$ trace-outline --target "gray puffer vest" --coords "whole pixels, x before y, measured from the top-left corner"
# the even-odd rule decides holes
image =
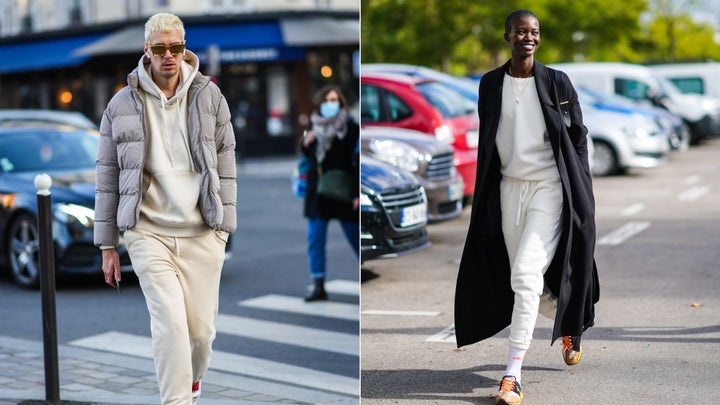
[[[96,186],[94,240],[96,246],[117,246],[119,242],[119,230],[134,229],[138,221],[142,196],[143,170],[146,157],[146,132],[143,100],[138,93],[138,73],[137,68],[128,75],[128,85],[113,97],[103,115],[100,128],[101,137],[96,160]],[[200,209],[206,223],[212,228],[219,231],[233,232],[237,227],[236,210],[236,193],[235,139],[228,105],[218,87],[205,76],[197,73],[188,91],[188,127],[191,155],[195,166],[202,175],[200,195]]]

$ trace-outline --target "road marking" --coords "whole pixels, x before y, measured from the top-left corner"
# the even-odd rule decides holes
[[[440,315],[440,312],[434,311],[414,311],[392,310],[363,310],[361,315],[370,315],[393,316],[425,316],[432,317]]]
[[[631,216],[636,214],[644,210],[645,209],[645,205],[641,203],[636,203],[629,206],[622,210],[621,215],[626,216]]]
[[[707,186],[697,185],[699,186],[694,186],[684,191],[678,195],[678,200],[685,202],[693,202],[699,199],[709,192],[710,188]]]
[[[618,245],[633,236],[645,230],[650,226],[650,222],[646,221],[632,221],[601,238],[597,242],[598,245]]]
[[[454,325],[453,325],[426,339],[426,342],[433,342],[452,343],[456,343],[455,333],[455,329]]]
[[[218,314],[215,323],[217,332],[227,334],[263,340],[278,343],[315,349],[320,348],[325,351],[357,356],[359,355],[359,342],[358,335],[328,331],[300,326],[222,314]]]
[[[359,321],[359,306],[355,304],[350,304],[324,301],[307,303],[300,297],[287,296],[274,294],[267,295],[241,301],[237,302],[240,306],[288,312],[307,315],[326,317],[355,321]]]
[[[698,175],[692,175],[687,177],[683,180],[686,185],[690,185],[689,186],[697,183],[700,182],[700,176]]]
[[[359,391],[359,380],[302,367],[231,353],[214,350],[210,366],[212,370],[220,371],[294,384],[301,386],[352,395],[357,395]],[[69,345],[145,358],[152,358],[151,338],[119,332],[112,331],[72,341]]]
[[[325,288],[328,293],[331,293],[345,295],[359,296],[360,289],[360,285],[359,281],[345,280],[330,280],[325,283]]]

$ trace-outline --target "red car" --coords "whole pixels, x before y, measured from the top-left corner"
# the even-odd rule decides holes
[[[383,126],[407,128],[433,135],[438,139],[454,146],[455,152],[455,166],[465,183],[464,194],[467,200],[473,195],[476,171],[479,121],[475,109],[468,108],[467,102],[458,94],[435,80],[391,73],[362,72],[361,77],[361,126]]]

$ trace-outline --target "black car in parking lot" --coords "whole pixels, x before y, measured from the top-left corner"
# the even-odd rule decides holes
[[[361,164],[361,261],[382,258],[389,258],[422,249],[430,245],[426,229],[427,219],[427,199],[424,189],[415,176],[392,166],[369,157],[363,156]]]

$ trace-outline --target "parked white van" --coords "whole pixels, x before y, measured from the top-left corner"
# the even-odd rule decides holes
[[[682,93],[689,94],[700,94],[720,98],[720,63],[716,62],[707,62],[703,63],[687,63],[665,64],[649,66],[655,73],[671,81]]]
[[[712,97],[694,94],[683,94],[669,81],[655,74],[649,67],[626,63],[599,62],[595,63],[571,63],[550,65],[551,67],[564,71],[570,78],[575,87],[582,86],[609,94],[618,94],[640,102],[648,102],[667,109],[687,122],[691,132],[691,143],[696,143],[702,138],[713,135],[720,135],[720,101]]]

